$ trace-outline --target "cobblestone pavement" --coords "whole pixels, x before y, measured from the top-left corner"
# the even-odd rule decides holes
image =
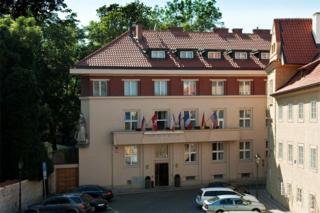
[[[195,213],[204,212],[196,205],[194,200],[199,189],[182,189],[176,190],[168,189],[167,191],[163,189],[159,191],[155,190],[151,192],[145,192],[145,191],[127,194],[116,195],[110,205],[111,208],[104,212],[115,213],[128,213],[126,212],[135,213],[176,213],[174,212],[183,213]],[[279,213],[290,212],[285,209],[279,204],[271,198],[269,194],[265,190],[261,189],[258,191],[259,195],[258,199],[263,203],[264,203],[270,213]],[[255,191],[252,192],[255,194]]]

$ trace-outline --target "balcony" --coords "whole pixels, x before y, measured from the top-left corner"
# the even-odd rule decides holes
[[[113,132],[113,144],[116,145],[144,144],[150,144],[173,143],[189,143],[202,142],[225,141],[240,141],[240,129],[202,129],[200,130],[187,130],[165,131],[117,131]]]

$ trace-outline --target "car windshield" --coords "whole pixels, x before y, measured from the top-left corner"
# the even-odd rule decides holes
[[[218,200],[220,198],[216,197],[214,197],[207,200],[209,203],[212,203]]]

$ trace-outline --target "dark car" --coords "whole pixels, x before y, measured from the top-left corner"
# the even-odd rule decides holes
[[[107,200],[110,202],[113,197],[113,195],[112,190],[108,189],[105,188],[97,185],[83,185],[78,187],[73,190],[75,192],[82,193],[86,193],[90,195],[95,198],[102,198]]]
[[[91,206],[95,208],[95,210],[104,210],[108,208],[108,201],[102,198],[94,198],[90,195],[85,193],[84,192],[81,196],[83,200],[84,200],[90,204]]]
[[[207,187],[225,187],[230,188],[241,193],[251,194],[250,193],[250,192],[246,187],[242,185],[233,184],[226,182],[220,181],[217,181],[209,183]]]
[[[93,212],[95,208],[91,206],[88,201],[83,195],[84,194],[75,193],[71,193],[73,194],[69,194],[55,195],[46,199],[40,203],[31,205],[28,208],[25,212],[28,213],[45,213],[49,212],[60,213],[84,213]]]

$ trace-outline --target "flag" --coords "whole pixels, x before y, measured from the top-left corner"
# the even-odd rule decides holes
[[[214,111],[210,117],[210,118],[212,122],[212,127],[214,128],[218,128],[218,120],[216,111]]]
[[[144,128],[145,122],[145,118],[143,115],[140,123],[140,127],[142,131]]]
[[[185,111],[184,114],[184,118],[183,116],[185,129],[191,129],[192,127],[192,123],[190,118],[189,111]]]
[[[205,118],[205,113],[203,113],[201,125],[201,128],[204,129],[206,125]]]
[[[157,130],[157,119],[158,121],[157,116],[156,112],[155,112],[151,119],[152,120],[152,124],[153,130]]]
[[[174,131],[175,129],[176,122],[175,119],[174,114],[171,114],[170,127],[170,129]]]
[[[181,111],[178,116],[178,123],[180,129],[181,127]]]

